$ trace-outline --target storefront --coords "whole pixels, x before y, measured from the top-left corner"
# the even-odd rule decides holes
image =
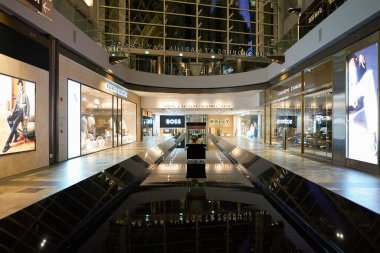
[[[319,63],[305,69],[301,72],[285,79],[276,85],[265,91],[265,100],[264,119],[265,125],[265,142],[279,148],[288,150],[295,153],[315,156],[331,160],[337,164],[376,173],[379,172],[378,144],[379,122],[379,91],[378,86],[379,56],[379,33],[377,32],[340,51]]]
[[[287,79],[270,89],[270,97],[269,110],[270,127],[265,130],[270,131],[270,142],[273,146],[298,153],[303,153],[327,158],[331,159],[332,155],[332,64],[331,60],[327,60],[306,69],[301,73]]]
[[[136,104],[130,102],[122,98],[87,86],[72,80],[68,80],[68,137],[68,158],[71,158],[86,154],[91,153],[110,148],[119,146],[136,141]],[[128,93],[126,89],[120,86],[116,86],[116,84],[106,83],[105,86],[107,90],[115,91],[120,96],[127,98]]]
[[[234,134],[234,116],[232,115],[209,115],[208,118],[208,125],[209,133],[210,133],[217,136],[233,136]]]
[[[160,115],[160,135],[165,136],[174,136],[179,134],[184,133],[185,127],[185,116],[175,115]]]
[[[247,137],[248,138],[252,139],[254,138],[261,139],[262,121],[262,114],[258,114],[254,113],[256,114],[244,114],[237,117],[237,121],[236,122],[237,126],[236,128],[237,132],[237,136]]]
[[[153,129],[154,117],[148,116],[143,116],[142,129],[142,133],[144,137],[153,136]]]
[[[59,150],[60,160],[64,160],[120,146],[140,140],[141,136],[141,115],[137,113],[140,109],[140,99],[135,94],[131,93],[125,88],[113,82],[75,62],[65,56],[60,55],[60,64],[59,79],[60,83],[59,126],[61,130],[59,136],[60,148]]]

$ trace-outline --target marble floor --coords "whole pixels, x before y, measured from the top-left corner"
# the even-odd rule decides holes
[[[62,162],[53,166],[42,168],[25,173],[6,178],[0,179],[0,219],[5,217],[40,200],[76,183],[113,165],[164,141],[162,138],[154,137],[142,142],[134,143]],[[375,212],[380,214],[380,175],[373,175],[363,172],[343,167],[334,166],[330,164],[312,160],[283,151],[271,148],[254,140],[244,138],[232,137],[223,137],[227,140],[291,171],[363,206]],[[168,180],[168,178],[155,178],[153,173],[150,177],[151,181],[164,180]],[[219,175],[223,177],[228,175]]]
[[[156,137],[140,142],[138,142],[107,150],[68,160],[60,163],[13,176],[0,179],[0,219],[1,219],[53,194],[79,182],[97,173],[148,149],[162,142],[168,138]]]
[[[379,214],[380,214],[380,174],[376,175],[353,169],[333,165],[328,162],[321,162],[310,159],[284,151],[273,148],[254,139],[231,137],[223,137],[223,139],[243,148],[259,156],[291,171],[296,174],[309,180],[342,196]]]

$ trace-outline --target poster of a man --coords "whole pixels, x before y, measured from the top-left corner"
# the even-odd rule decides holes
[[[1,155],[26,151],[35,150],[35,83],[12,77],[0,74],[0,86],[3,92],[0,95],[0,129],[2,129],[0,136],[0,144],[4,145],[0,153]]]

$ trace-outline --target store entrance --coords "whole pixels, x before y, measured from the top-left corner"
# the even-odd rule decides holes
[[[186,123],[187,143],[198,144],[206,144],[206,122],[188,122]]]

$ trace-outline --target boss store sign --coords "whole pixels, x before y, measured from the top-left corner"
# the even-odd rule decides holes
[[[161,115],[160,118],[160,128],[184,128],[185,126],[185,116],[173,116]]]

